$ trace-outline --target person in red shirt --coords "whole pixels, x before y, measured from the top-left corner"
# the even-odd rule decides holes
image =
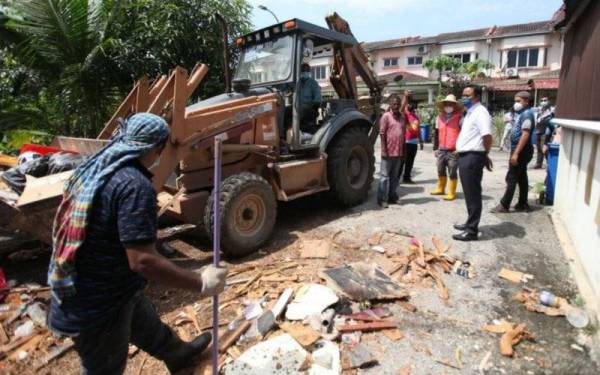
[[[437,188],[431,192],[431,195],[444,195],[449,174],[448,193],[444,200],[454,200],[456,197],[456,191],[458,179],[457,171],[458,167],[458,155],[456,152],[456,142],[460,132],[463,113],[463,108],[457,101],[455,96],[451,94],[437,104],[440,112],[436,124],[437,149],[433,152],[437,159],[438,179]]]
[[[390,102],[390,110],[382,115],[380,122],[381,154],[380,177],[377,199],[380,206],[387,209],[389,203],[396,203],[399,198],[396,191],[399,183],[399,173],[401,165],[403,161],[404,151],[405,117],[403,113],[406,106],[407,95],[405,94],[401,101],[397,96],[393,97]]]
[[[421,150],[423,150],[423,140],[421,139],[420,128],[420,120],[416,112],[416,103],[409,103],[405,112],[404,112],[406,121],[405,140],[405,154],[404,161],[401,166],[399,174],[403,176],[403,182],[406,183],[413,184],[414,182],[411,177],[411,174],[419,145]]]

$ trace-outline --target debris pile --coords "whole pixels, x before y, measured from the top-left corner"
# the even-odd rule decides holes
[[[0,286],[0,370],[15,362],[22,362],[37,371],[55,359],[61,356],[74,347],[71,339],[58,339],[51,334],[47,327],[46,317],[50,296],[49,288],[31,284],[15,286],[9,281]],[[0,271],[0,285],[4,280],[4,276]]]

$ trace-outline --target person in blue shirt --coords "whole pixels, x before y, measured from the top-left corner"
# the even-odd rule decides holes
[[[519,186],[519,196],[518,203],[513,207],[517,211],[522,211],[526,212],[530,210],[527,200],[529,187],[528,183],[527,166],[532,159],[534,150],[530,138],[531,133],[534,129],[535,123],[535,115],[531,107],[531,93],[522,90],[515,95],[513,107],[517,116],[514,124],[511,130],[510,140],[511,146],[509,168],[506,177],[507,186],[503,197],[498,205],[490,211],[494,213],[504,213],[509,212],[511,202],[513,198],[517,185]]]
[[[302,129],[310,130],[316,126],[317,111],[321,102],[321,88],[315,79],[311,77],[310,66],[307,62],[301,65],[300,81],[299,104],[300,123]]]
[[[227,271],[222,267],[207,266],[199,273],[179,267],[158,253],[156,249],[157,233],[157,196],[152,183],[152,174],[148,169],[155,164],[169,137],[169,126],[161,117],[147,113],[137,113],[128,120],[124,132],[96,155],[79,167],[73,176],[80,176],[78,186],[95,186],[82,245],[77,248],[72,268],[60,268],[62,275],[65,271],[72,275],[73,285],[67,288],[59,275],[50,279],[52,296],[47,324],[54,333],[72,337],[81,362],[81,374],[121,374],[125,371],[130,343],[165,363],[170,372],[174,372],[193,364],[193,359],[202,353],[212,339],[209,332],[200,334],[190,342],[182,341],[171,328],[162,322],[154,307],[144,292],[148,280],[170,287],[193,291],[199,298],[216,295],[224,289]],[[57,251],[61,242],[55,237],[50,273],[59,268],[62,260]],[[82,194],[78,189],[71,194],[66,194],[62,202],[70,202]],[[68,224],[78,218],[69,213],[64,223]],[[57,220],[55,229],[62,223]]]

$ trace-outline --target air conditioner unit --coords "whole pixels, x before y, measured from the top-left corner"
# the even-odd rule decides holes
[[[423,45],[418,47],[418,54],[420,55],[424,55],[429,53],[429,50],[427,46]]]
[[[507,68],[506,71],[506,76],[510,78],[513,78],[518,77],[518,69],[516,68]]]

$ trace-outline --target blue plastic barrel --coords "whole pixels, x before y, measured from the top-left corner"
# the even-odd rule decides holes
[[[430,129],[430,125],[428,124],[421,124],[420,126],[421,138],[423,141],[424,142],[429,142]]]
[[[548,145],[547,173],[545,194],[546,200],[546,204],[552,205],[554,200],[554,196],[556,187],[557,175],[559,153],[560,145],[558,144],[552,143]]]

